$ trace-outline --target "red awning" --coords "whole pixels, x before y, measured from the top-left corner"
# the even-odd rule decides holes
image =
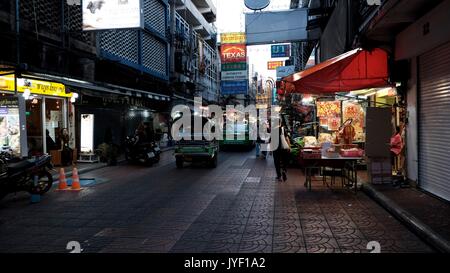
[[[287,85],[293,85],[293,90],[286,90],[287,92],[298,93],[324,93],[345,92],[369,88],[382,87],[390,86],[388,79],[388,72],[387,53],[381,49],[376,49],[369,51],[358,48],[323,62],[310,68],[283,78]]]

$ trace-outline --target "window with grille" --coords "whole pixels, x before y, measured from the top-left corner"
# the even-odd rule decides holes
[[[156,39],[151,35],[143,31],[142,40],[142,65],[146,68],[157,74],[166,75],[167,73],[167,64],[166,60],[167,52],[167,44]]]
[[[145,0],[144,3],[144,22],[153,29],[157,32],[163,36],[165,36],[166,30],[166,7],[162,4],[160,0]]]
[[[139,45],[138,36],[138,30],[110,30],[108,31],[102,31],[99,36],[100,36],[100,46],[102,53],[108,53],[104,57],[109,58],[108,54],[118,57],[122,59],[127,62],[135,64],[139,64],[139,55],[138,49]]]

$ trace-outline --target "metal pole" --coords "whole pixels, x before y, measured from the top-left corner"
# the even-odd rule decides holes
[[[46,136],[46,128],[47,130],[46,123],[46,99],[44,95],[42,98],[41,111],[41,116],[42,122],[41,129],[42,127],[42,132],[43,142],[42,140],[43,148],[43,153],[47,153]]]
[[[20,13],[20,0],[16,0],[15,3],[15,15],[16,27],[15,25],[16,31],[16,60],[18,67],[20,64],[20,17],[19,19]]]
[[[19,19],[20,11],[19,0],[15,0],[15,15],[16,43],[16,68],[14,74],[14,88],[15,94],[16,96],[18,92],[17,88],[17,84],[18,70],[20,67],[20,61],[21,63],[20,56],[20,17]]]

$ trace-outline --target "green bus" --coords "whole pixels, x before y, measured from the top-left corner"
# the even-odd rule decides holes
[[[227,129],[227,123],[226,115],[224,116],[223,135],[223,140],[219,141],[221,148],[236,147],[243,147],[252,148],[255,144],[255,140],[250,140],[250,124],[249,119],[248,114],[242,123],[236,122],[233,127]],[[233,139],[227,139],[227,133],[233,135]]]

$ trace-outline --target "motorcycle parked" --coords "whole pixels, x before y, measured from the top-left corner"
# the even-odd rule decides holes
[[[0,199],[6,196],[7,194],[22,191],[26,191],[32,194],[38,194],[43,195],[52,187],[53,179],[49,171],[53,168],[50,155],[45,155],[32,159],[21,160],[16,163],[10,163],[7,157],[0,157]]]
[[[160,157],[161,151],[158,145],[154,142],[136,143],[136,137],[127,137],[125,143],[125,157],[127,161],[131,161],[143,163],[149,166],[160,161]]]

